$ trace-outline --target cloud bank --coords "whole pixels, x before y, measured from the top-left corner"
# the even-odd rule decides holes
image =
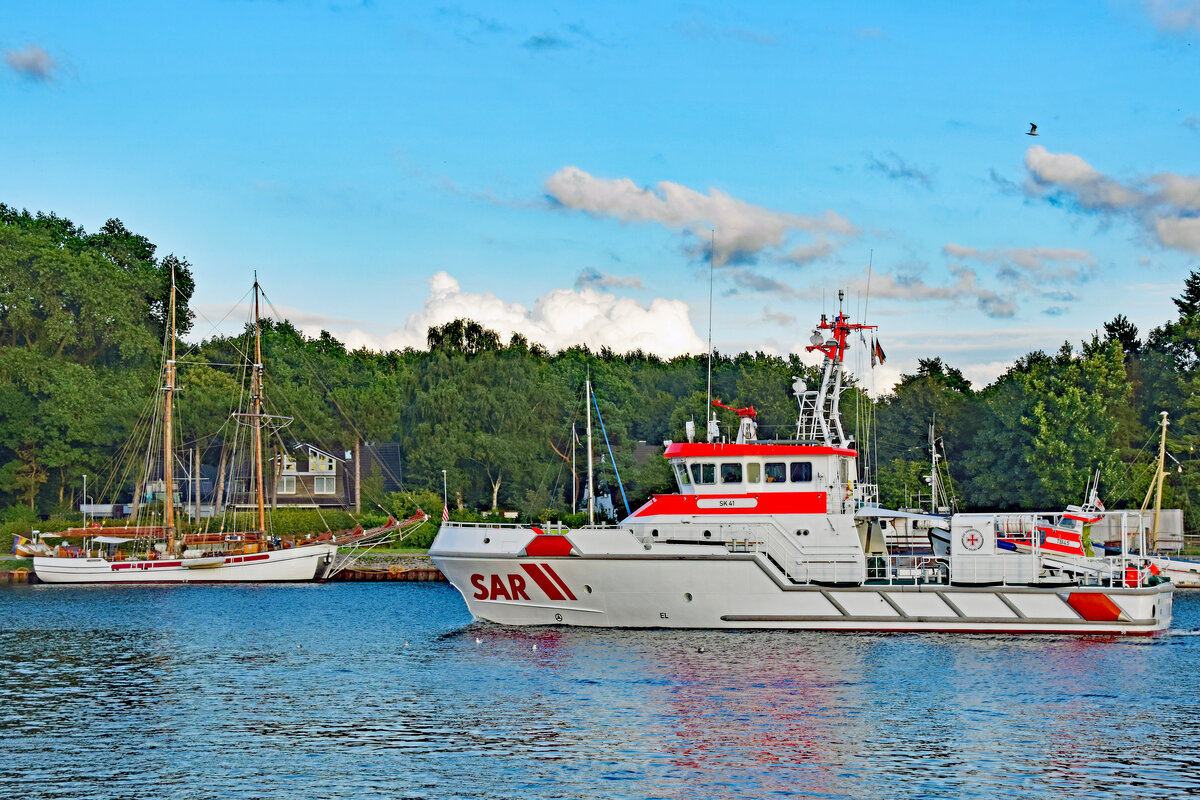
[[[536,299],[532,308],[508,302],[489,292],[465,292],[457,280],[444,271],[438,271],[429,281],[429,293],[421,309],[407,316],[402,326],[381,334],[368,332],[361,327],[326,326],[349,346],[386,350],[425,347],[427,328],[461,318],[469,318],[499,333],[505,342],[515,332],[554,351],[581,344],[595,350],[606,347],[620,353],[638,349],[668,358],[688,353],[704,352],[706,346],[691,325],[686,302],[657,298],[646,304],[600,291],[586,283],[578,289],[554,289]]]
[[[716,266],[753,261],[766,257],[782,262],[801,265],[832,254],[840,241],[855,236],[860,230],[848,220],[830,210],[816,217],[776,211],[742,201],[714,188],[706,194],[673,182],[661,181],[654,189],[642,188],[628,178],[608,179],[598,178],[574,166],[567,166],[552,175],[545,184],[546,194],[561,207],[584,212],[597,217],[610,217],[629,223],[655,223],[683,233],[685,250],[694,257],[707,254],[710,244],[710,230],[716,229],[714,260]],[[805,236],[805,241],[795,242],[796,235]]]

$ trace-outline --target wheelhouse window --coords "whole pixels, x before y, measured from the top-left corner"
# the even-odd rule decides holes
[[[811,462],[790,462],[790,480],[793,482],[811,482],[813,478],[812,475],[812,466]]]
[[[721,466],[721,483],[742,483],[743,468],[741,463],[723,463]]]
[[[748,483],[758,483],[761,479],[761,464],[757,462],[751,462],[747,464],[746,474]]]
[[[786,482],[787,477],[786,464],[779,462],[777,463],[766,463],[764,466],[765,482],[769,483],[779,483]]]
[[[678,482],[681,488],[691,485],[691,480],[687,469],[683,463],[679,462],[675,462],[672,464]]]
[[[696,484],[715,484],[715,464],[711,463],[693,463],[691,466],[691,472],[693,479]]]

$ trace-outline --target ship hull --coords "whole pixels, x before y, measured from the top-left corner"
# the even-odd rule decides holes
[[[431,553],[437,566],[462,594],[471,613],[479,619],[507,625],[560,625],[627,628],[765,629],[896,632],[909,631],[976,633],[1035,633],[1145,635],[1159,633],[1169,626],[1173,610],[1170,584],[1140,588],[1064,586],[974,586],[947,584],[790,585],[777,575],[759,553],[696,556],[615,554],[611,557],[518,558]]]
[[[301,582],[322,580],[328,572],[338,549],[334,545],[321,543],[254,554],[223,556],[220,563],[211,557],[188,559],[163,559],[148,561],[111,561],[101,558],[71,557],[34,557],[34,571],[41,582],[51,584],[152,584],[175,583]]]

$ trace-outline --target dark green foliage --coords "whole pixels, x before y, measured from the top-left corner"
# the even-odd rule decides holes
[[[578,447],[576,474],[571,472],[572,428],[584,435],[584,383],[590,376],[613,454],[611,459],[596,425],[597,477],[625,516],[615,477],[619,470],[632,509],[674,483],[660,450],[664,440],[681,440],[687,419],[705,429],[707,365],[705,356],[660,357],[577,346],[554,353],[516,333],[508,339],[467,318],[429,329],[428,351],[352,352],[328,332],[308,337],[286,320],[263,320],[267,412],[296,419],[278,436],[268,437],[267,450],[275,455],[301,441],[340,455],[364,443],[399,447],[403,475],[367,470],[362,485],[364,525],[388,512],[405,519],[419,508],[433,517],[405,543],[429,543],[440,519],[444,470],[455,520],[502,519],[484,512],[519,511],[521,520],[580,522],[570,511],[574,486],[584,483],[584,448]],[[874,450],[882,501],[892,506],[910,503],[925,490],[931,424],[942,442],[955,491],[965,509],[1057,508],[1080,500],[1088,474],[1102,469],[1102,493],[1108,505],[1137,504],[1146,487],[1143,443],[1153,435],[1160,410],[1171,414],[1169,448],[1184,464],[1184,475],[1167,481],[1171,501],[1184,506],[1189,530],[1200,526],[1200,482],[1191,476],[1200,437],[1200,275],[1190,274],[1175,302],[1179,315],[1142,335],[1122,314],[1104,326],[1104,336],[1052,352],[1027,353],[991,385],[975,390],[958,369],[932,354],[876,403],[852,384],[841,399],[846,430]],[[172,272],[180,292],[180,329],[190,321],[191,267],[113,218],[92,235],[58,215],[19,211],[0,204],[0,507],[22,507],[26,516],[7,518],[5,530],[77,506],[83,473],[89,475],[88,493],[101,502],[128,498],[129,483],[101,482],[156,382]],[[819,378],[795,356],[717,353],[712,358],[712,397],[731,407],[755,406],[761,439],[795,436],[794,376],[813,383]],[[230,397],[246,389],[245,373],[184,364],[177,408],[181,437],[211,470],[229,430]],[[277,532],[296,533],[353,527],[349,515],[280,509],[274,516]],[[248,341],[223,337],[201,343],[190,360],[239,363]],[[723,434],[736,435],[737,414],[717,410]],[[384,492],[399,479],[402,491]]]

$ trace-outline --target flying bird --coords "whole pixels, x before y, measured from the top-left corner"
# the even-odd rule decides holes
[[[1034,136],[1038,136],[1037,129],[1037,124],[1030,122],[1030,129],[1026,135]]]

